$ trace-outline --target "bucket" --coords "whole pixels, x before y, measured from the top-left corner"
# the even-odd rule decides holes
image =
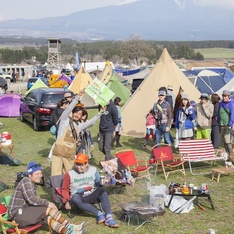
[[[0,144],[4,145],[8,145],[12,144],[11,135],[11,134],[7,132],[3,132],[1,135],[2,143]]]

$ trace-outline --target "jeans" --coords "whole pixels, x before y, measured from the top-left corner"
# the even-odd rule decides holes
[[[103,133],[100,132],[99,135],[100,138],[99,143],[99,150],[103,153],[105,154],[105,161],[112,159],[113,157],[111,153],[111,147],[112,147],[111,145],[113,136],[113,132]]]
[[[162,139],[162,135],[164,136],[164,140],[167,144],[171,146],[172,144],[170,136],[170,131],[166,132],[166,128],[167,126],[166,124],[162,124],[158,126],[157,125],[155,133],[156,135],[156,144],[160,144]]]

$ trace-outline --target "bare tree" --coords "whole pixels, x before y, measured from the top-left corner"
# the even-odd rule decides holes
[[[131,35],[131,36],[129,41],[125,41],[121,43],[121,53],[122,57],[126,58],[131,59],[131,60],[136,59],[137,64],[139,60],[142,57],[150,57],[154,55],[155,55],[156,51],[155,50],[147,41],[141,40],[139,36],[135,35]]]

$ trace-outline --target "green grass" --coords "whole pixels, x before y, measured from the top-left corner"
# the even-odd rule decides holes
[[[194,49],[195,52],[199,52],[203,55],[205,59],[233,59],[234,57],[234,49],[222,48],[204,48],[206,49],[201,48],[199,49]]]
[[[171,174],[166,182],[161,172],[154,176],[154,167],[151,172],[152,185],[157,185],[164,184],[167,186],[172,181],[180,183],[187,182],[187,184],[192,183],[199,186],[203,183],[207,183],[211,193],[211,197],[215,206],[215,210],[211,210],[209,205],[205,198],[200,200],[208,212],[203,212],[195,205],[193,210],[186,214],[174,214],[167,207],[165,214],[154,219],[158,226],[143,225],[139,230],[135,231],[136,227],[138,226],[137,222],[131,222],[129,226],[119,219],[123,213],[119,205],[127,202],[140,201],[147,204],[149,197],[149,192],[147,189],[147,179],[136,180],[135,187],[127,187],[131,195],[130,197],[126,191],[116,195],[110,194],[110,198],[113,214],[120,224],[120,228],[116,229],[112,229],[101,225],[96,225],[96,221],[95,217],[80,211],[72,211],[76,215],[73,219],[74,222],[86,221],[88,225],[88,234],[93,232],[102,234],[117,233],[121,234],[146,233],[159,233],[172,234],[176,233],[185,234],[204,234],[209,233],[210,227],[218,233],[230,234],[234,231],[233,227],[234,201],[234,189],[233,176],[221,176],[220,183],[211,180],[211,175],[205,175],[193,176],[187,169],[185,178],[180,173]],[[54,137],[47,131],[34,132],[30,124],[22,123],[16,118],[1,118],[0,120],[4,125],[0,132],[6,131],[10,132],[12,136],[12,140],[15,146],[14,152],[16,157],[25,163],[33,160],[43,165],[45,179],[50,175],[50,167],[47,158],[50,148],[54,141]],[[122,136],[121,139],[122,149],[132,148],[139,159],[149,159],[150,151],[150,147],[145,151],[141,150],[142,139],[138,139]],[[22,165],[14,167],[0,165],[0,180],[9,185],[13,185],[16,178],[16,173],[25,171],[26,166]],[[99,167],[99,161],[104,159],[104,156],[98,149],[97,143],[95,143],[94,156],[90,163]],[[52,201],[51,192],[49,188],[39,186],[39,195]],[[98,129],[98,123],[91,128],[94,138],[94,142],[97,142],[96,136]],[[14,192],[10,188],[9,190],[1,192],[0,197]],[[46,228],[36,233],[45,233]],[[97,111],[91,110],[90,114],[91,116]],[[150,226],[153,230],[149,230]],[[9,151],[3,150],[7,153]]]

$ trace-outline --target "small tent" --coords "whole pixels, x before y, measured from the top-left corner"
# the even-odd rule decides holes
[[[72,82],[72,80],[68,78],[65,74],[60,75],[62,76],[56,77],[59,75],[52,75],[50,78],[50,88],[62,88],[66,86],[71,84]]]
[[[122,101],[122,104],[126,103],[130,96],[130,91],[127,87],[123,85],[122,80],[114,71],[114,70],[111,65],[107,62],[105,67],[102,73],[100,74],[99,79],[111,90],[115,93],[113,99],[116,97],[120,97]]]
[[[20,111],[21,95],[20,95],[13,93],[8,93],[10,94],[5,94],[0,96],[0,116],[3,117],[16,117],[20,116]]]
[[[78,72],[70,86],[67,88],[72,91],[73,91],[74,94],[78,94],[81,90],[86,88],[93,80],[91,76],[89,74],[84,67],[81,67]],[[89,95],[85,93],[81,98],[81,102],[84,106],[86,108],[94,108],[98,106],[98,105]]]
[[[76,75],[74,79],[70,85],[68,89],[74,92],[75,93],[79,93],[81,90],[86,88],[93,80],[91,76],[89,74],[84,67],[81,67],[79,70],[79,71]]]
[[[190,99],[197,102],[200,96],[200,92],[196,88],[188,79],[182,72],[173,60],[166,49],[164,49],[161,56],[156,64],[148,76],[144,80],[127,102],[125,104],[122,109],[122,114],[123,130],[122,134],[135,137],[143,137],[145,134],[145,130],[146,114],[153,108],[153,104],[158,100],[158,89],[163,86],[167,87],[168,85],[172,85],[174,94],[175,96],[179,93],[180,87],[189,95]]]
[[[34,84],[25,94],[26,95],[32,90],[39,88],[48,88],[48,87],[39,77],[36,82]]]
[[[106,85],[109,89],[115,93],[114,97],[112,98],[114,101],[114,98],[119,97],[121,98],[121,103],[124,104],[125,104],[128,99],[129,99],[130,95],[130,90],[125,86],[121,83],[117,76],[113,71],[112,74],[112,75],[109,80],[107,84]]]

